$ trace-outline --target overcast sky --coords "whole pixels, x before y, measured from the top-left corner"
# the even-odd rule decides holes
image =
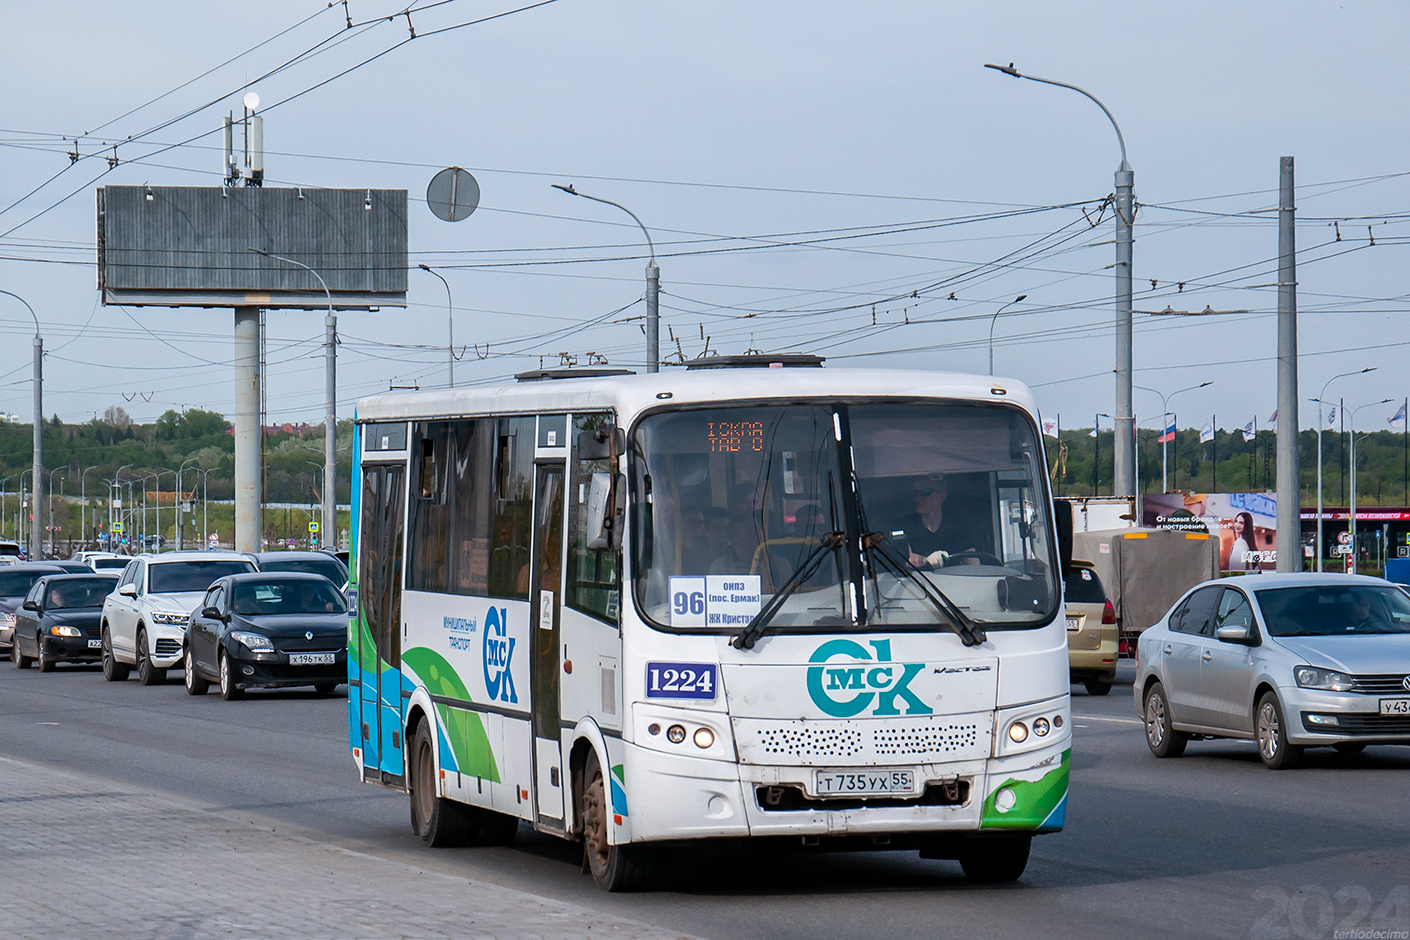
[[[144,422],[171,408],[232,409],[230,311],[102,307],[96,290],[94,189],[102,184],[219,185],[221,118],[253,87],[266,107],[267,185],[407,188],[412,262],[437,265],[453,287],[457,342],[468,344],[456,384],[492,381],[568,353],[640,368],[644,253],[637,228],[622,212],[552,190],[555,181],[628,205],[653,232],[662,273],[662,353],[714,351],[817,351],[838,367],[987,370],[989,316],[1019,295],[995,325],[996,371],[1034,385],[1044,414],[1072,428],[1114,411],[1112,219],[1101,207],[1120,157],[1114,132],[1098,108],[1080,95],[982,69],[990,61],[1082,86],[1104,101],[1121,124],[1136,179],[1136,308],[1247,311],[1205,318],[1136,317],[1135,382],[1165,392],[1213,381],[1172,401],[1182,426],[1265,424],[1275,405],[1278,157],[1297,158],[1302,426],[1317,421],[1307,401],[1334,374],[1376,365],[1379,371],[1332,384],[1349,406],[1406,396],[1410,137],[1403,106],[1410,8],[1400,3],[1037,3],[650,2],[566,0],[432,36],[429,32],[521,6],[525,1],[417,0],[411,42],[404,3],[357,0],[327,8],[324,0],[148,0],[135,4],[80,2],[14,5],[0,34],[0,287],[23,295],[40,315],[47,346],[45,412],[80,422],[116,403]],[[413,269],[407,308],[340,316],[339,411],[388,386],[445,383],[446,295],[440,281]],[[322,419],[321,313],[271,312],[269,406],[272,421]],[[30,418],[30,320],[20,304],[0,298],[0,410]],[[450,164],[471,168],[483,190],[481,209],[459,224],[435,220],[422,201],[431,175]],[[1142,426],[1159,425],[1159,397],[1135,392]],[[1357,426],[1383,428],[1395,405],[1367,407]],[[254,79],[325,40],[318,53],[268,78]]]

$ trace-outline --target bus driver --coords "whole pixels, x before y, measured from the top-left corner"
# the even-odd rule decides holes
[[[976,539],[943,510],[948,495],[944,475],[935,474],[912,479],[911,486],[914,513],[906,517],[901,526],[909,547],[909,560],[912,566],[920,569],[941,567],[954,554],[977,551]],[[978,564],[979,560],[972,556],[962,560],[967,563]]]

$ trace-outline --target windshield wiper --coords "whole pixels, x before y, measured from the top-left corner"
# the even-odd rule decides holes
[[[917,586],[931,605],[952,623],[955,632],[966,646],[978,646],[987,640],[984,630],[978,626],[956,605],[927,579],[919,575],[907,560],[900,558],[887,547],[883,533],[871,533],[863,538],[863,544],[866,549],[875,551],[875,557],[883,562],[885,566]]]
[[[792,575],[731,642],[735,649],[752,649],[781,607],[817,570],[830,552],[835,552],[844,542],[844,533],[834,532],[821,537],[820,543],[803,561]]]

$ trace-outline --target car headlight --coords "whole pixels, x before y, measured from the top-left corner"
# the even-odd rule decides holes
[[[253,653],[274,653],[274,647],[268,638],[259,634],[237,631],[233,631],[229,635],[232,639],[248,648]]]
[[[15,625],[16,617],[15,613],[10,613],[0,612],[0,628],[11,628]]]
[[[54,625],[49,628],[50,634],[55,636],[70,637],[78,637],[82,636],[82,632],[77,628],[67,625]]]
[[[1294,675],[1297,685],[1302,688],[1325,690],[1342,692],[1351,690],[1354,685],[1353,677],[1340,672],[1303,665],[1294,668]]]
[[[149,615],[154,623],[168,625],[184,625],[188,623],[190,614],[164,611],[154,611]]]

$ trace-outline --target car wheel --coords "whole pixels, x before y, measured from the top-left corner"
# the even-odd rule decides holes
[[[1287,728],[1282,708],[1274,692],[1268,691],[1260,698],[1256,711],[1256,729],[1260,758],[1269,769],[1280,770],[1299,766],[1305,749],[1287,742]]]
[[[24,655],[21,651],[20,645],[19,633],[17,629],[12,636],[11,655],[11,659],[19,669],[27,669],[31,664],[32,658]]]
[[[1083,683],[1089,695],[1096,696],[1104,696],[1110,693],[1114,683],[1109,679],[1101,678],[1089,678]]]
[[[167,670],[163,668],[157,668],[152,663],[148,649],[145,631],[139,628],[136,637],[137,672],[140,683],[145,686],[161,685],[165,682]]]
[[[105,625],[102,633],[101,646],[101,662],[103,675],[106,680],[112,682],[122,682],[128,679],[130,672],[130,668],[127,664],[118,662],[115,657],[112,647],[110,633]]]
[[[1158,758],[1174,758],[1182,755],[1188,742],[1188,735],[1173,728],[1169,706],[1162,686],[1157,682],[1148,691],[1145,703],[1145,711],[1146,739],[1152,754]]]
[[[320,683],[315,683],[314,688],[316,693],[320,695],[327,695],[332,693],[337,687],[337,683],[333,682],[324,682]]]
[[[207,693],[210,683],[197,673],[192,652],[188,645],[184,654],[183,666],[185,675],[184,682],[187,693],[193,696],[201,696]]]
[[[599,887],[610,892],[633,891],[643,885],[645,872],[641,862],[640,847],[627,844],[609,844],[609,805],[607,801],[604,775],[595,751],[589,754],[584,771],[585,784],[582,797],[582,814],[584,829],[584,849],[587,863],[586,867]]]
[[[228,654],[224,651],[220,651],[219,682],[220,693],[223,700],[230,701],[243,698],[244,692],[236,682],[233,673],[233,669]]]
[[[54,671],[55,665],[55,661],[47,657],[43,645],[42,639],[37,633],[35,638],[36,652],[36,660],[40,673],[49,673]]]
[[[476,808],[437,796],[435,758],[429,721],[423,721],[418,727],[413,740],[409,766],[411,773],[409,792],[411,822],[414,833],[430,847],[464,846],[471,843],[476,833]]]
[[[1025,870],[1030,854],[1032,837],[1028,835],[1012,835],[1008,836],[971,840],[963,849],[959,859],[962,868],[969,880],[979,882],[1010,882],[1018,880]]]
[[[1354,754],[1359,753],[1365,750],[1367,745],[1363,743],[1341,743],[1334,745],[1334,749],[1339,753],[1346,754]]]

